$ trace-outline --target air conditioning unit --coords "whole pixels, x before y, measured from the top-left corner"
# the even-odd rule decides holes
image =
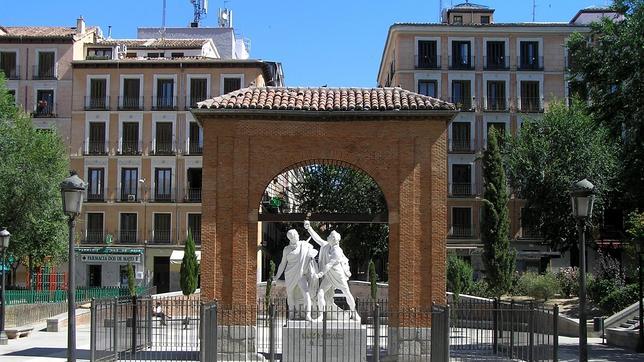
[[[130,194],[126,196],[128,197],[127,198],[128,202],[135,202],[136,200],[136,195]]]

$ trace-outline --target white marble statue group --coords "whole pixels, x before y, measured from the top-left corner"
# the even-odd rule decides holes
[[[333,300],[336,288],[342,292],[350,309],[351,318],[357,320],[359,319],[355,306],[355,301],[349,289],[348,280],[351,275],[348,260],[339,245],[341,237],[336,231],[332,231],[325,241],[312,229],[308,219],[303,225],[311,237],[320,247],[319,256],[317,250],[306,240],[301,240],[297,231],[293,228],[286,233],[290,244],[284,248],[282,257],[275,278],[279,279],[284,272],[288,303],[290,309],[295,310],[299,307],[304,309],[305,319],[312,322],[313,303],[317,304],[317,311],[339,310]],[[322,314],[318,313],[317,319],[322,319]]]

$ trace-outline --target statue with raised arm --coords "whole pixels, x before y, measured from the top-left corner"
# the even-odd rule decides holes
[[[341,238],[340,234],[335,231],[331,231],[326,241],[319,236],[312,228],[309,222],[305,220],[304,227],[309,233],[314,241],[320,245],[317,277],[322,279],[317,294],[318,307],[320,311],[325,311],[327,306],[334,304],[333,300],[335,289],[339,289],[343,293],[350,308],[352,319],[359,319],[356,309],[355,301],[349,289],[348,281],[351,274],[349,267],[348,259],[344,254],[339,244]]]
[[[304,306],[305,310],[305,319],[311,321],[311,316],[312,302],[311,291],[317,290],[317,266],[315,262],[315,258],[318,252],[308,241],[303,241],[299,239],[299,235],[295,229],[292,229],[287,232],[287,236],[289,243],[283,250],[282,258],[275,276],[276,281],[284,273],[288,304],[294,316],[298,306]]]

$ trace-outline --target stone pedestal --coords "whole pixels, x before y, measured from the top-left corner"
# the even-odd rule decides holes
[[[257,353],[256,337],[257,333],[255,326],[217,326],[217,361],[265,361],[265,359],[261,354]]]
[[[334,321],[326,321],[326,330],[323,326],[325,322],[289,321],[282,329],[282,354],[284,362],[315,361],[366,361],[367,345],[367,329],[356,321]]]
[[[429,362],[431,358],[431,328],[411,327],[389,327],[388,334],[388,356],[382,360],[387,361],[408,361],[412,362],[421,361],[425,361]]]

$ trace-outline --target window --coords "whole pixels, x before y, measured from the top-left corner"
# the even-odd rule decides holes
[[[424,95],[432,97],[437,98],[437,81],[435,80],[419,80],[418,83],[418,93]]]
[[[152,53],[147,53],[147,57],[150,58],[162,58],[164,57],[164,53],[163,52],[159,53],[160,52],[150,52]]]
[[[506,109],[505,86],[505,81],[487,81],[487,89],[486,110],[491,111],[503,111]]]
[[[87,58],[85,59],[92,60],[108,60],[112,59],[112,49],[110,48],[89,48],[87,51]]]
[[[467,164],[452,164],[452,177],[451,194],[454,196],[470,196],[472,193],[471,186],[471,165]]]
[[[520,69],[541,69],[541,63],[539,53],[539,43],[536,41],[520,41],[520,61],[519,63]]]
[[[460,110],[465,111],[472,110],[472,100],[471,95],[470,80],[452,80],[452,103],[456,104]]]
[[[472,208],[455,207],[452,210],[452,237],[472,237],[471,209]]]
[[[120,240],[119,238],[120,243],[135,243],[137,240],[137,213],[121,213],[120,216],[120,234],[119,232]]]
[[[103,217],[104,217],[103,213],[86,213],[86,242],[96,244],[103,243],[104,238],[103,229]]]
[[[470,125],[470,123],[466,122],[452,122],[452,151],[471,151]]]
[[[487,125],[487,133],[485,134],[489,135],[490,129],[494,127],[497,132],[497,139],[499,144],[502,144],[505,136],[506,134],[506,124],[503,122],[488,122]],[[486,144],[487,146],[487,142],[486,140]]]
[[[201,202],[202,180],[202,168],[189,168],[187,171],[187,182],[188,186],[187,193],[187,201],[192,202]]]
[[[490,16],[481,16],[481,24],[490,24]]]
[[[40,89],[42,90],[37,90],[36,108],[35,117],[49,117],[54,115],[54,90],[48,89],[49,90],[44,90]]]
[[[137,58],[137,53],[135,52],[127,52],[126,54],[126,58]]]
[[[155,147],[155,155],[171,155],[174,153],[173,146],[173,122],[156,122]]]
[[[425,69],[437,68],[438,64],[437,57],[437,41],[422,40],[418,40],[418,55],[417,64],[418,68]]]
[[[201,154],[203,150],[203,136],[201,127],[199,126],[197,122],[191,122],[189,128],[189,154]]]
[[[0,71],[4,72],[5,78],[10,79],[19,79],[19,73],[17,63],[17,52],[10,52],[2,51],[0,54]]]
[[[100,265],[88,265],[88,287],[101,287],[102,285],[102,266]]]
[[[123,122],[122,127],[122,138],[121,153],[124,155],[135,155],[139,154],[139,122]]]
[[[520,87],[521,97],[521,112],[537,112],[541,111],[541,103],[539,87],[539,81],[521,81]]]
[[[45,51],[39,51],[38,54],[38,64],[34,73],[34,79],[55,79],[55,52]]]
[[[208,83],[206,78],[190,78],[190,98],[188,104],[189,108],[196,108],[196,103],[204,100],[208,98]]]
[[[505,41],[488,41],[486,44],[486,49],[487,53],[486,57],[485,62],[486,69],[507,69],[508,67],[505,55]]]
[[[191,234],[196,244],[201,244],[201,214],[188,214],[188,230]]]
[[[143,105],[143,100],[140,93],[140,84],[141,80],[138,78],[125,78],[123,81],[123,94],[122,99],[120,103],[123,110],[141,110]]]
[[[121,171],[121,201],[136,201],[138,193],[138,168],[122,168]]]
[[[87,110],[95,110],[108,109],[107,98],[107,79],[103,78],[95,78],[90,80],[90,85],[89,96],[87,100],[85,105]]]
[[[155,195],[155,201],[171,201],[172,195],[172,170],[169,168],[155,168]]]
[[[520,216],[521,220],[520,219],[521,225],[521,236],[524,238],[540,238],[540,233],[537,227],[531,226],[528,221],[529,217],[533,217],[533,215],[529,215],[530,208],[522,207]]]
[[[128,287],[128,265],[119,265],[119,272],[120,288],[124,288]]]
[[[101,155],[106,154],[106,144],[105,140],[106,132],[106,126],[104,122],[89,122],[89,142],[87,148],[88,154],[93,155]]]
[[[223,82],[223,94],[226,94],[233,91],[241,89],[242,85],[241,82],[241,78],[235,77],[224,77]]]
[[[453,23],[456,24],[462,24],[463,22],[463,17],[460,15],[454,15],[453,18]]]
[[[172,52],[171,55],[172,58],[179,58],[184,57],[184,53],[182,52]]]
[[[155,103],[156,109],[165,110],[174,109],[175,105],[174,98],[174,79],[157,79],[157,98]]]
[[[104,168],[88,168],[87,201],[104,201]]]
[[[16,103],[16,90],[12,89],[8,89],[7,91],[11,98],[14,104]]]
[[[167,213],[154,213],[154,232],[153,239],[154,243],[171,243],[171,214]]]
[[[471,45],[470,41],[452,41],[452,56],[451,67],[454,69],[471,69],[472,65],[471,49]]]

